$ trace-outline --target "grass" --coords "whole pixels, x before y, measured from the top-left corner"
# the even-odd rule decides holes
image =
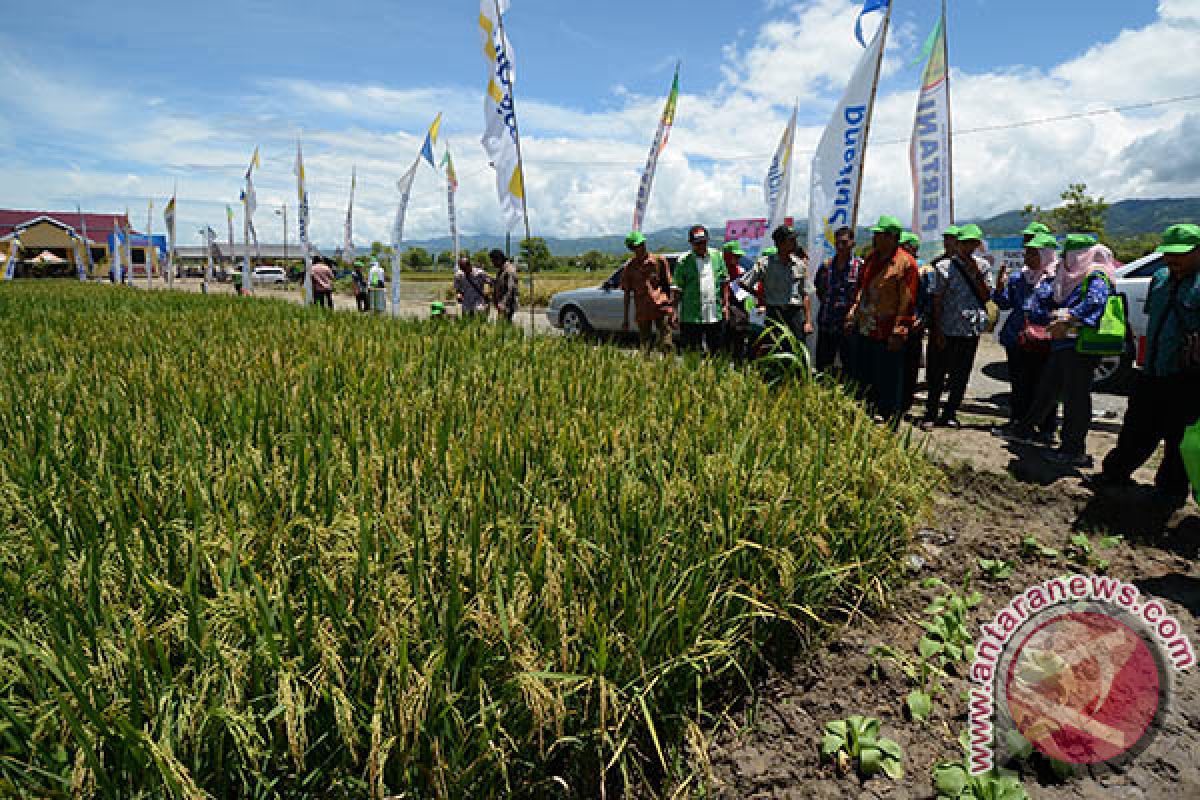
[[[931,490],[932,470],[907,442],[870,423],[845,395],[815,384],[768,387],[753,375],[717,362],[632,359],[618,351],[491,327],[325,314],[284,302],[46,282],[0,285],[0,290],[0,538],[0,795],[149,798],[593,796],[654,778],[695,728],[713,722],[705,709],[715,690],[746,680],[771,644],[809,634],[901,576],[910,531]]]

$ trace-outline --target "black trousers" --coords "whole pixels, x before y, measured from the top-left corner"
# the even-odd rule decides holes
[[[906,342],[904,352],[904,381],[901,408],[901,414],[907,414],[914,404],[915,394],[921,365],[924,336],[924,329],[916,328],[909,336]]]
[[[826,372],[831,370],[839,360],[842,373],[850,373],[850,343],[851,337],[845,333],[844,326],[837,327],[821,327],[818,331],[814,367],[817,371]]]
[[[962,404],[979,345],[980,336],[946,336],[944,348],[938,348],[931,339],[927,367],[928,395],[925,420],[947,420],[955,418]],[[943,391],[947,391],[946,404],[942,406]]]
[[[1104,459],[1103,471],[1106,476],[1126,480],[1153,455],[1161,442],[1164,446],[1164,456],[1155,478],[1155,487],[1172,496],[1187,496],[1190,482],[1179,450],[1185,431],[1200,418],[1200,377],[1156,377],[1141,375],[1131,396],[1117,444]]]
[[[355,294],[357,309],[360,312],[367,312],[369,309],[369,295],[367,292],[363,291]]]
[[[711,323],[713,324],[691,323],[681,323],[681,344],[684,349],[697,350],[705,349],[710,355],[718,352],[722,346],[724,322]]]
[[[1030,409],[1017,425],[1025,432],[1033,431],[1056,408],[1061,395],[1063,403],[1063,421],[1060,450],[1071,455],[1086,454],[1086,438],[1090,427],[1092,412],[1092,384],[1099,357],[1081,355],[1071,348],[1052,351],[1045,366]]]
[[[1050,356],[1049,352],[1035,352],[1016,347],[1006,348],[1011,389],[1010,408],[1010,421],[1015,424],[1027,415],[1033,404],[1040,381]],[[1051,435],[1056,431],[1058,420],[1057,407],[1053,407],[1048,413],[1035,427],[1039,434]]]
[[[315,305],[319,307],[323,306],[333,310],[332,290],[324,291],[318,290],[314,290]]]

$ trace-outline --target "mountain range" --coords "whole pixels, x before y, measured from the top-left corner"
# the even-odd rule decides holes
[[[1106,215],[1106,229],[1109,236],[1120,238],[1161,231],[1170,224],[1200,220],[1200,198],[1165,198],[1161,199],[1131,199],[1113,203]],[[554,256],[578,256],[592,250],[608,253],[624,253],[624,232],[579,238],[559,238],[541,234]],[[978,223],[989,237],[1018,234],[1030,221],[1015,210],[984,219],[961,221]],[[649,250],[659,252],[672,252],[686,249],[687,225],[646,233]],[[474,252],[484,249],[505,248],[505,238],[502,234],[460,235],[460,247]],[[433,253],[450,250],[452,246],[449,236],[404,243],[406,247],[421,247]],[[724,222],[706,222],[713,240],[721,240],[724,230]],[[865,241],[868,234],[866,228],[860,228],[859,241]],[[803,238],[806,227],[802,221],[798,226]],[[517,247],[518,236],[513,236],[513,249]]]

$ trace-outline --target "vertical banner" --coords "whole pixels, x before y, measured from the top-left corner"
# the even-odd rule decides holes
[[[485,96],[485,131],[481,141],[496,175],[497,196],[509,231],[519,226],[524,216],[525,187],[517,139],[516,118],[513,91],[515,76],[511,46],[502,28],[501,17],[509,8],[509,0],[481,0],[479,21],[485,57],[489,67],[489,80]]]
[[[879,69],[884,49],[890,14],[890,5],[888,13],[856,67],[845,92],[826,128],[812,162],[808,228],[809,263],[815,267],[834,256],[834,231],[843,226],[854,228],[857,222],[859,196],[871,117],[875,98]]]
[[[18,244],[15,237],[8,242],[8,246],[3,253],[0,253],[0,267],[2,267],[2,276],[4,281],[13,281],[15,274],[16,255],[18,248]]]
[[[353,263],[354,259],[353,228],[353,211],[354,197],[356,186],[356,167],[352,167],[352,179],[344,229],[343,255],[342,259],[345,264],[349,265]]]
[[[309,230],[309,200],[306,187],[306,177],[300,141],[298,139],[296,160],[294,171],[297,181],[298,209],[298,222],[299,234],[304,264],[304,282],[305,304],[311,306],[313,302],[311,273],[311,255],[308,242]]]
[[[764,192],[767,208],[767,227],[768,233],[774,230],[785,221],[790,196],[792,160],[798,109],[795,105],[790,121],[782,137],[767,174],[764,184]]]
[[[174,192],[164,211],[164,218],[167,230],[168,241],[167,246],[166,277],[168,288],[173,288],[173,282],[175,269],[174,264],[174,257],[176,246],[176,202],[177,192]]]
[[[913,204],[912,228],[922,242],[941,243],[941,232],[953,223],[952,190],[951,135],[948,71],[946,52],[945,12],[926,44],[927,62],[918,99],[911,142],[910,157],[914,199]]]
[[[127,207],[125,217],[124,244],[124,252],[123,256],[124,264],[123,276],[132,286],[133,280],[133,234],[131,222],[129,220],[129,213]]]
[[[243,290],[247,292],[253,292],[253,276],[250,255],[250,240],[253,233],[257,251],[257,237],[253,225],[253,217],[256,210],[256,194],[252,179],[253,168],[260,166],[259,149],[257,145],[248,168],[245,174],[245,188],[242,195],[244,228],[243,239],[245,249],[243,261]]]
[[[392,316],[398,316],[400,303],[400,249],[403,238],[403,231],[406,213],[415,176],[421,160],[421,155],[417,159],[397,183],[400,194],[400,198],[392,230],[392,237],[394,252],[392,263]]]
[[[676,110],[679,90],[679,64],[677,64],[671,89],[640,181],[632,224],[632,230],[641,231],[659,157],[667,145]]]
[[[455,198],[458,182],[450,153],[447,149],[441,164],[445,167],[447,180],[448,218],[452,243],[453,261],[452,268],[456,268],[460,252],[456,215]]]
[[[231,206],[226,206],[228,229],[229,255],[230,265],[230,272],[233,272],[236,266],[235,255],[235,245],[234,224],[235,214]]]
[[[87,228],[87,217],[82,212],[79,205],[77,203],[77,213],[81,220],[82,233],[86,267],[86,271],[84,271],[84,267],[80,265],[79,280],[86,281],[92,272],[93,268],[90,241]]]
[[[153,200],[149,200],[148,205],[147,225],[146,238],[146,245],[144,251],[144,268],[147,288],[152,288],[152,274],[154,262],[153,229]]]
[[[110,253],[111,255],[111,272],[112,282],[119,285],[123,282],[122,247],[123,249],[122,239],[118,222],[114,219],[114,227],[111,239]]]
[[[213,250],[215,246],[217,236],[215,231],[210,227],[206,225],[205,231],[206,249],[206,265],[203,285],[202,290],[204,294],[208,293],[210,285],[213,279]]]

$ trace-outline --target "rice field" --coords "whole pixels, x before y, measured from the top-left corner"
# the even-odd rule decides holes
[[[491,327],[327,314],[282,302],[55,283],[0,284],[0,728],[0,796],[157,798],[607,796],[686,765],[686,742],[708,728],[716,699],[747,682],[771,645],[805,639],[897,578],[909,533],[931,490],[933,472],[913,446],[871,424],[842,393],[813,384],[776,388],[721,363],[646,361],[618,351]]]

